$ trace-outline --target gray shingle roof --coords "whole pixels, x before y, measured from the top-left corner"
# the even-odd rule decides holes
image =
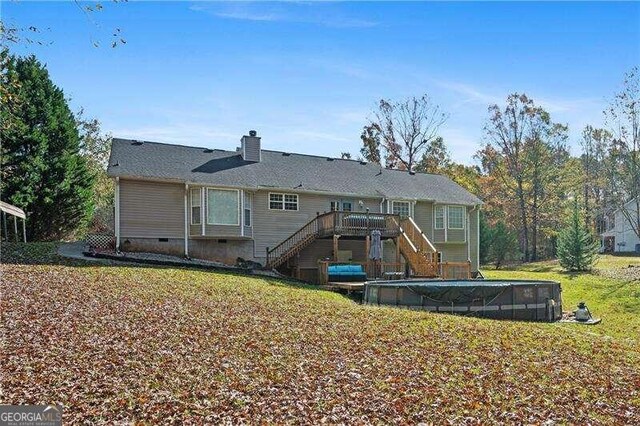
[[[363,164],[356,160],[329,159],[325,157],[266,150],[262,150],[262,161],[257,163],[245,162],[239,152],[148,142],[143,143],[125,139],[114,139],[107,173],[112,176],[146,179],[163,179],[189,183],[260,189],[273,188],[284,190],[323,192],[330,194],[346,194],[367,197],[376,197],[430,200],[441,203],[451,203],[473,205],[481,203],[479,199],[445,176],[419,173],[411,174],[405,171],[383,169],[372,163]]]

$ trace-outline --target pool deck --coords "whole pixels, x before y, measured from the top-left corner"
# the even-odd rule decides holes
[[[353,292],[363,292],[364,290],[365,282],[329,282],[323,285],[319,285],[319,288],[324,290],[335,291],[345,290],[350,293]]]

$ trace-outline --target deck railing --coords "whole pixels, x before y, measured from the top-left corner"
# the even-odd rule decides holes
[[[379,213],[334,211],[318,215],[289,237],[272,249],[267,248],[267,266],[272,268],[280,265],[310,244],[314,239],[335,235],[364,237],[370,235],[372,230],[379,230],[383,239],[400,235],[399,215]]]
[[[440,274],[442,279],[471,279],[471,261],[465,262],[444,262],[440,263]]]
[[[272,249],[267,248],[267,266],[273,268],[281,265],[312,243],[315,239],[335,235],[364,237],[370,235],[372,230],[380,230],[382,238],[398,237],[401,252],[411,267],[414,276],[429,277],[440,277],[444,279],[471,279],[471,262],[449,262],[439,263],[437,250],[411,218],[400,219],[399,215],[380,213],[370,213],[334,211],[318,215],[289,237]],[[379,270],[373,270],[375,264],[370,261],[350,263],[363,264],[368,277],[383,277],[385,273],[391,272],[398,273],[403,272],[402,265],[398,263],[377,262]],[[321,261],[319,265],[320,282],[326,279],[328,264],[340,264],[340,262]]]
[[[394,214],[359,212],[333,211],[318,216],[319,221],[318,233],[322,236],[333,235],[356,236],[369,236],[373,230],[380,230],[382,237],[394,237],[400,234],[399,216]]]

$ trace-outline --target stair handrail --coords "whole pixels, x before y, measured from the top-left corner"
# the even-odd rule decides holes
[[[409,244],[410,247],[414,253],[418,253],[418,250],[411,240],[405,232],[404,233],[403,231],[401,235],[404,237],[404,241]]]
[[[415,237],[416,236],[421,239],[422,244],[419,244],[421,249],[426,245],[429,251],[433,252],[437,252],[437,250],[419,227],[415,222],[412,217],[408,217],[401,221],[405,223],[409,222],[411,229],[407,226],[402,226],[402,223],[400,225],[400,229],[403,234],[407,234],[410,240],[409,233]],[[414,245],[418,244],[418,241],[414,241]]]
[[[287,253],[295,244],[312,235],[317,235],[318,231],[318,226],[317,226],[319,219],[334,213],[332,212],[317,215],[286,239],[271,249],[268,249],[267,254],[267,260],[266,264],[269,266],[273,261]],[[273,254],[277,254],[274,259]],[[287,247],[283,249],[286,245]]]
[[[418,226],[415,222],[412,217],[409,217],[408,219],[414,227],[417,232],[418,230],[423,240],[428,246],[431,251],[436,252],[438,251],[435,247],[420,228]]]

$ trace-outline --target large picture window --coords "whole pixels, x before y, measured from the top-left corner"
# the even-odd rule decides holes
[[[448,206],[448,229],[464,229],[464,207],[460,206]]]
[[[239,225],[239,191],[235,190],[207,189],[207,223],[213,225]]]
[[[297,211],[299,207],[298,194],[269,193],[269,210],[280,210]]]
[[[435,209],[435,219],[434,228],[437,229],[444,229],[444,225],[445,207],[443,206],[436,206]]]
[[[191,217],[191,225],[197,225],[201,224],[201,189],[190,189]]]
[[[393,201],[392,204],[392,213],[398,215],[402,217],[406,217],[410,216],[410,204],[409,202],[401,201]]]

